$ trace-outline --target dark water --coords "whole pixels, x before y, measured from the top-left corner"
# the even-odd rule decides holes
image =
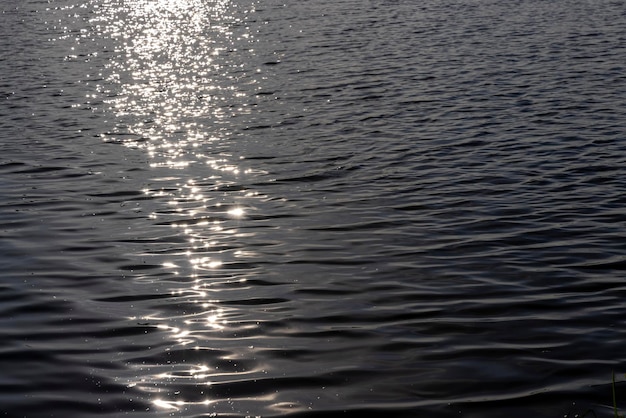
[[[10,417],[206,417],[213,416],[564,417],[593,409],[598,417],[611,417],[611,372],[616,372],[618,405],[625,401],[626,317],[626,2],[602,0],[425,0],[319,0],[286,2],[271,0],[4,0],[0,16],[0,249],[0,415]]]

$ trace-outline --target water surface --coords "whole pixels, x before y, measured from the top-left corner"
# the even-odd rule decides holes
[[[417,1],[401,0],[279,2],[272,0],[77,0],[7,1],[0,6],[0,137],[2,281],[0,285],[0,412],[9,417],[230,416],[361,416],[370,413],[399,417],[557,417],[594,409],[598,417],[611,416],[611,372],[616,371],[618,397],[623,390],[624,334],[625,209],[626,4],[619,1]]]

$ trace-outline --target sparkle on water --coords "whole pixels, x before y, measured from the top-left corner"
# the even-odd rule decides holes
[[[162,268],[178,280],[170,281],[172,295],[183,298],[193,306],[193,311],[186,310],[177,317],[166,316],[158,311],[141,318],[166,333],[175,345],[211,351],[208,341],[210,334],[227,330],[236,314],[235,310],[219,307],[218,286],[226,282],[245,282],[245,277],[221,270],[228,258],[241,258],[254,253],[248,250],[227,250],[223,240],[239,234],[237,221],[245,219],[247,210],[236,201],[218,201],[203,194],[210,183],[215,189],[249,173],[238,164],[241,160],[224,153],[214,154],[207,145],[230,140],[226,119],[247,113],[246,107],[229,108],[228,99],[243,94],[235,91],[237,73],[221,66],[219,57],[226,52],[230,38],[235,36],[232,26],[238,20],[228,15],[229,2],[224,0],[207,1],[193,0],[128,0],[123,7],[103,7],[93,22],[102,35],[116,39],[122,46],[108,65],[107,88],[98,85],[98,93],[104,97],[104,111],[113,114],[117,121],[117,129],[102,136],[104,141],[121,143],[132,148],[144,149],[154,170],[171,170],[168,180],[177,179],[177,190],[145,187],[144,192],[147,198],[168,199],[169,209],[151,212],[149,218],[157,224],[167,224],[186,238],[187,244],[172,257],[161,262]],[[231,373],[211,369],[205,364],[155,364],[138,366],[136,380],[128,384],[154,395],[152,402],[158,409],[175,410],[192,405],[210,405],[212,400],[186,400],[168,388],[169,382],[188,380],[197,385],[211,385],[214,379],[227,378]],[[200,179],[191,177],[186,171],[191,165],[206,165],[207,177]],[[244,32],[237,35],[253,44],[254,34]],[[247,190],[241,197],[253,197],[257,194]],[[239,327],[254,327],[254,324],[238,324]]]

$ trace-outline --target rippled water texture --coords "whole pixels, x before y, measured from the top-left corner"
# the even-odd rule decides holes
[[[626,5],[623,1],[455,0],[318,0],[285,2],[273,0],[4,0],[0,6],[0,249],[0,415],[10,417],[204,417],[213,416],[564,417],[593,409],[598,417],[611,417],[611,371],[616,371],[618,403],[625,402],[626,273]]]

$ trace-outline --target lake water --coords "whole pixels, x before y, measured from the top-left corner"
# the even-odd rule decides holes
[[[626,205],[626,2],[603,0],[89,0],[4,0],[0,6],[0,278],[0,417],[365,417],[572,417],[593,408],[597,417],[612,417],[611,373],[616,372],[618,405],[626,406]]]

